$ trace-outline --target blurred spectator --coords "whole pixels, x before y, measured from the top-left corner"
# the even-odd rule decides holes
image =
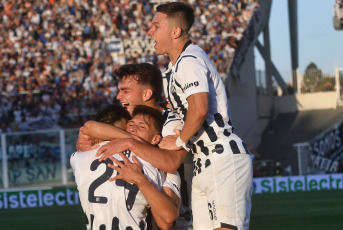
[[[282,176],[283,172],[283,170],[281,166],[280,162],[276,162],[274,169],[274,176]]]
[[[108,41],[128,39],[145,38],[154,13],[154,3],[148,1],[78,0],[35,1],[13,0],[3,0],[0,6],[0,54],[0,119],[11,122],[10,126],[17,132],[19,125],[13,123],[27,122],[33,119],[44,117],[50,118],[63,127],[78,127],[84,121],[88,119],[101,107],[114,102],[117,90],[115,81],[111,78],[113,69],[125,63],[138,62],[151,62],[162,69],[166,68],[169,61],[168,57],[158,56],[142,49],[142,53],[134,52],[130,55],[112,54],[108,47]],[[197,19],[191,31],[193,41],[203,47],[220,71],[223,79],[227,78],[226,74],[231,64],[244,32],[254,11],[259,7],[256,0],[235,0],[202,1],[188,0],[194,7]]]
[[[266,162],[262,162],[262,165],[260,171],[260,176],[262,177],[266,177],[270,176],[270,169],[267,163]]]
[[[11,133],[12,132],[11,128],[7,126],[5,122],[1,122],[0,127],[0,133]]]
[[[253,163],[253,177],[255,178],[256,177],[260,177],[260,171],[258,162],[254,160]]]

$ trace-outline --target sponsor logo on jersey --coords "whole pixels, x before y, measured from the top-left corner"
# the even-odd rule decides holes
[[[194,87],[200,86],[199,85],[199,81],[196,81],[192,83],[187,83],[184,87],[183,89],[184,91],[189,88]]]
[[[177,185],[173,183],[173,186],[178,190],[176,191],[180,191],[180,189]]]
[[[176,92],[176,90],[175,86],[172,86],[171,91],[172,94]]]

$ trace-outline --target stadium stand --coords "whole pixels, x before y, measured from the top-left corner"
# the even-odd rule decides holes
[[[2,132],[19,131],[27,131],[34,126],[27,123],[39,121],[39,128],[51,127],[51,121],[61,127],[78,127],[87,119],[91,118],[99,108],[114,102],[117,90],[116,82],[112,80],[112,70],[124,63],[139,62],[151,62],[163,69],[169,61],[167,57],[157,57],[150,49],[134,51],[130,50],[138,41],[147,41],[147,33],[153,13],[155,5],[163,1],[141,1],[59,0],[40,1],[6,0],[0,3],[0,31],[2,35],[0,39],[0,82],[0,116]],[[250,19],[259,6],[257,0],[234,0],[200,1],[191,0],[187,1],[194,6],[197,19],[191,31],[193,41],[203,47],[215,64],[223,78],[227,77],[235,55],[239,47]],[[124,47],[124,52],[114,53],[118,43]]]
[[[343,28],[343,1],[341,0],[335,0],[333,10],[333,15],[334,13],[333,20],[333,25],[335,30],[342,30]]]

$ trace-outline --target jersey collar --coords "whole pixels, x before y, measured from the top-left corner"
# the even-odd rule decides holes
[[[174,63],[176,63],[180,56],[182,52],[184,52],[189,45],[193,43],[192,42],[191,40],[188,40],[185,44],[180,54],[176,60],[176,62]]]
[[[180,54],[176,60],[175,64],[176,63],[180,56],[182,52],[184,52],[189,45],[193,43],[192,42],[191,40],[188,40],[185,44]],[[169,62],[168,67],[168,69],[164,72],[166,73],[170,72],[173,66],[171,62]]]

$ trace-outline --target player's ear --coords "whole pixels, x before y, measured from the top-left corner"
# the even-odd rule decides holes
[[[173,35],[173,38],[177,38],[181,37],[182,33],[182,30],[180,26],[175,26],[177,27],[174,27],[172,35]]]
[[[156,145],[160,143],[158,142],[160,142],[162,138],[161,139],[161,135],[154,135],[154,137],[152,139],[151,143],[152,145]]]
[[[144,90],[143,93],[143,99],[144,101],[148,101],[152,98],[153,92],[153,90],[149,88],[148,88]]]

